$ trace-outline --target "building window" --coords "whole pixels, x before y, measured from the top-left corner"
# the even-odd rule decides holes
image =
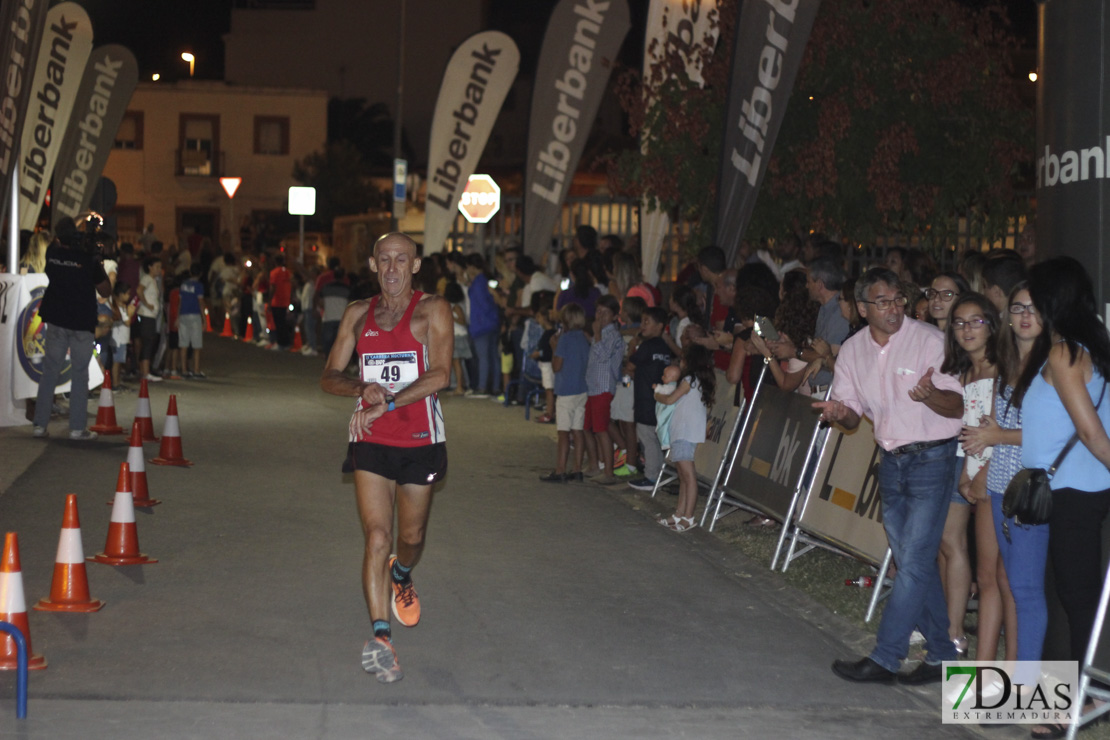
[[[143,113],[138,111],[126,111],[116,134],[113,145],[114,149],[139,150],[143,149]]]
[[[260,155],[289,155],[289,117],[257,116],[254,119],[254,153]]]
[[[112,210],[109,215],[115,219],[116,233],[121,243],[125,241],[136,243],[144,228],[144,210],[143,206],[116,205]]]
[[[205,176],[209,177],[218,175],[219,137],[219,117],[214,115],[181,114],[180,127],[179,174],[193,176]]]

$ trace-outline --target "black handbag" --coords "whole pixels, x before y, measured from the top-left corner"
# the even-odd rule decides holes
[[[1009,543],[1009,519],[1014,519],[1015,523],[1023,525],[1038,525],[1047,523],[1051,519],[1052,507],[1052,492],[1049,483],[1065,458],[1078,441],[1079,437],[1077,431],[1069,440],[1048,470],[1040,468],[1027,468],[1020,471],[1012,478],[1005,491],[1001,507],[1004,518],[1002,529]],[[1101,405],[1106,388],[1105,382],[1096,407],[1096,412]]]

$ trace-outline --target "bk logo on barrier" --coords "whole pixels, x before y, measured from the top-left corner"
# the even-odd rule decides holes
[[[459,210],[470,223],[488,223],[500,208],[500,188],[489,175],[481,174],[470,175],[458,205]]]

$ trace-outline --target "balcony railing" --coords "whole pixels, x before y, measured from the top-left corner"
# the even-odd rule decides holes
[[[218,151],[213,154],[203,150],[185,149],[177,149],[175,153],[175,174],[180,177],[200,177],[211,178],[224,176],[225,151]]]

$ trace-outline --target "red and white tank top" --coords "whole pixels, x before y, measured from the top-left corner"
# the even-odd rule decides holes
[[[418,379],[428,368],[428,348],[414,338],[411,331],[411,321],[415,308],[423,295],[419,290],[415,292],[402,318],[392,331],[380,329],[375,320],[375,310],[380,296],[371,298],[365,324],[356,345],[361,381],[380,384],[389,393],[395,395]],[[445,435],[442,411],[436,393],[417,402],[398,407],[393,411],[387,412],[373,422],[369,432],[350,438],[351,442],[368,442],[399,447],[416,447],[445,442]],[[367,406],[360,397],[356,403],[355,412]]]

